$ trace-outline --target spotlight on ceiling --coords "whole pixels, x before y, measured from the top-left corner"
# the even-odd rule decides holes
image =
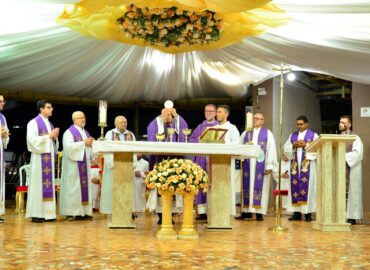
[[[296,75],[292,72],[291,72],[287,74],[287,79],[290,81],[294,81],[296,79]]]

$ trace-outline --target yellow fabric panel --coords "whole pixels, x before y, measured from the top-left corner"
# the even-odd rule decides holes
[[[220,40],[211,42],[206,45],[192,45],[176,47],[176,46],[167,47],[148,44],[142,39],[128,37],[124,31],[120,30],[116,20],[120,17],[127,11],[125,5],[119,5],[119,3],[132,2],[139,7],[152,6],[161,8],[166,7],[173,7],[177,2],[177,7],[185,10],[189,10],[184,3],[193,7],[203,7],[200,11],[208,8],[205,4],[211,1],[213,6],[218,7],[220,11],[225,11],[227,8],[224,3],[229,3],[228,9],[230,10],[231,3],[235,3],[234,9],[248,6],[250,7],[258,2],[264,3],[270,1],[244,1],[229,0],[225,1],[217,0],[210,1],[194,0],[187,1],[183,0],[172,1],[168,0],[132,0],[128,1],[124,0],[91,0],[82,2],[72,5],[67,5],[64,11],[56,20],[59,24],[70,28],[86,36],[90,36],[99,39],[108,39],[130,44],[142,46],[149,46],[168,53],[179,53],[188,51],[203,50],[210,50],[225,47],[238,42],[242,40],[246,37],[261,34],[270,28],[277,27],[287,22],[289,18],[285,12],[272,3],[269,3],[247,11],[230,13],[217,13],[218,17],[224,20],[224,31],[222,32]],[[248,5],[242,3],[248,2]]]

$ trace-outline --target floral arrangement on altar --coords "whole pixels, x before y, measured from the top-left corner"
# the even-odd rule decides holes
[[[178,159],[172,159],[170,160],[165,160],[155,165],[152,171],[148,173],[145,179],[146,186],[150,189],[154,189],[157,188],[163,191],[167,190],[173,192],[180,193],[187,192],[191,192],[197,189],[201,189],[205,193],[207,190],[208,175],[200,166],[194,163],[190,160]]]
[[[216,13],[208,10],[199,12],[195,11],[186,11],[173,6],[170,8],[157,8],[149,9],[148,7],[140,8],[132,4],[126,8],[127,10],[123,16],[117,19],[118,26],[131,38],[136,38],[143,39],[148,43],[152,45],[158,45],[168,47],[173,46],[204,45],[210,42],[219,40],[224,29],[223,20],[218,18]]]

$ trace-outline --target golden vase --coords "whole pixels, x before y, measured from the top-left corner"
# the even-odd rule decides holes
[[[184,192],[182,193],[183,199],[183,223],[180,231],[179,232],[179,238],[182,239],[198,239],[199,237],[198,232],[194,229],[193,216],[193,212],[194,198],[197,194],[198,193],[198,189],[195,190],[191,192]]]
[[[172,222],[172,203],[174,192],[168,191],[169,190],[162,191],[164,190],[158,190],[159,194],[161,195],[162,203],[162,224],[160,229],[157,233],[157,238],[160,239],[177,239],[177,234],[175,230],[174,229]]]

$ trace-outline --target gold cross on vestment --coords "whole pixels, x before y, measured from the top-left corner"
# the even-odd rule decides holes
[[[307,193],[303,190],[302,189],[300,193],[303,195],[305,195]]]
[[[48,166],[47,165],[43,171],[46,175],[49,175],[50,171],[51,173],[51,168],[50,170]]]
[[[49,179],[46,179],[43,184],[47,187],[45,188],[49,188],[50,184],[51,186],[51,181],[50,183]]]
[[[43,158],[41,158],[45,161],[43,162],[47,162],[51,159],[50,158],[49,154],[45,154]]]
[[[296,198],[298,197],[298,193],[296,192],[292,195]]]
[[[244,174],[245,177],[248,177],[249,175],[248,171],[247,173],[246,171]]]
[[[309,180],[305,177],[304,177],[301,179],[303,183],[307,182]]]
[[[257,179],[260,180],[262,179],[262,174],[260,172],[257,176]]]
[[[297,183],[297,180],[293,180],[292,183],[295,185],[297,185],[298,181]]]

